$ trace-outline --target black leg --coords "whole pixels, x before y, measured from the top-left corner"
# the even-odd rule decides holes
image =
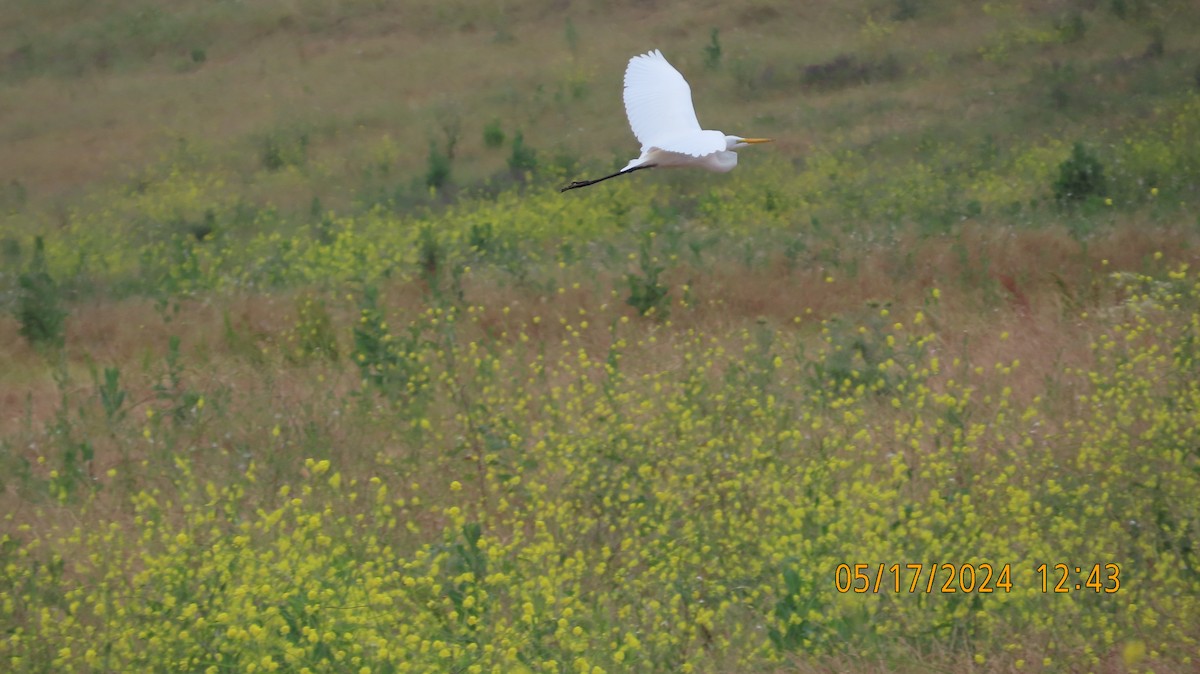
[[[591,180],[575,181],[561,188],[559,192],[564,192],[569,190],[588,186],[622,175],[628,174],[635,171],[655,167],[655,164],[647,164],[620,171],[597,179]]]

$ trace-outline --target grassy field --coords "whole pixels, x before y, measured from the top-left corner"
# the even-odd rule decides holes
[[[0,10],[0,651],[0,669],[17,672],[1194,672],[1200,655],[1200,16],[1190,2],[1135,0],[964,3],[936,0],[718,4],[263,0],[259,2],[14,0]],[[637,154],[618,95],[627,58],[657,47],[690,79],[704,126],[777,141],[746,151],[731,175],[652,170],[560,195],[561,184],[620,166]]]

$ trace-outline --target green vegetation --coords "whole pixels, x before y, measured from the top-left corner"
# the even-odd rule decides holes
[[[719,29],[714,27],[711,31],[709,44],[704,47],[704,65],[709,70],[715,70],[720,66],[722,55],[722,49],[719,40]]]
[[[534,171],[538,168],[538,164],[535,150],[525,143],[523,133],[519,130],[513,135],[511,153],[508,160],[508,166],[513,175],[518,177]]]
[[[66,312],[61,305],[60,292],[54,280],[48,272],[45,258],[43,238],[36,236],[29,270],[18,277],[17,283],[18,289],[15,315],[20,324],[19,333],[34,346],[62,347],[63,343]]]
[[[667,11],[639,6],[573,6],[569,17],[529,3],[203,2],[17,0],[0,26],[0,168],[0,308],[0,668],[6,671],[419,672],[1193,671],[1200,656],[1200,255],[1200,14],[1187,2],[958,3],[940,0],[712,5]],[[622,115],[619,80],[627,57],[659,47],[689,76],[704,126],[777,138],[726,175],[651,170],[560,195],[564,181],[621,166],[638,151]]]
[[[489,148],[500,148],[504,143],[506,137],[499,120],[495,119],[484,125],[483,134],[484,145]]]
[[[434,189],[442,188],[449,182],[451,171],[451,158],[448,152],[443,151],[436,142],[431,140],[429,144],[428,163],[425,180],[427,186]]]
[[[1053,184],[1054,197],[1060,202],[1080,201],[1093,197],[1103,196],[1105,192],[1105,177],[1103,164],[1080,142],[1076,142],[1070,156],[1059,165],[1059,176]]]

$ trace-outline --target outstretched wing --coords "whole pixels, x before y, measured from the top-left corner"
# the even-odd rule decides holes
[[[624,102],[628,118],[634,134],[645,150],[654,147],[699,157],[725,148],[723,136],[718,146],[709,137],[702,143],[697,142],[701,129],[692,104],[690,87],[684,78],[663,56],[659,50],[631,58],[624,77]]]

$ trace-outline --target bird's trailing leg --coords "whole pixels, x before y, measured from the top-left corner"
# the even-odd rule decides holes
[[[575,181],[561,188],[559,192],[564,192],[569,190],[592,185],[618,176],[628,174],[638,170],[653,168],[657,164],[644,164],[636,167],[626,169],[597,179],[591,180]]]

